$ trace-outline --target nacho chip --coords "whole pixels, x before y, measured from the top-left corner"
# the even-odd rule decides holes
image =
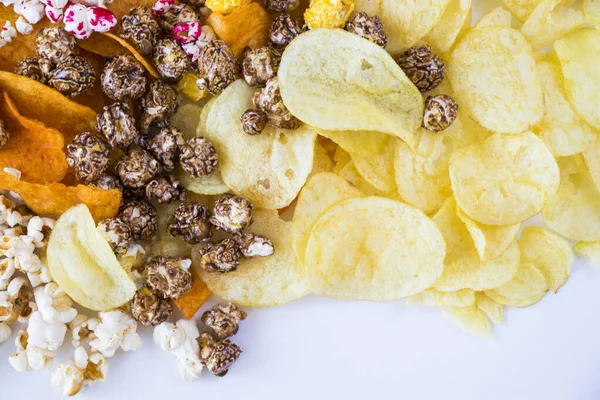
[[[517,272],[511,281],[502,286],[492,290],[486,290],[484,294],[498,303],[511,307],[528,307],[540,301],[545,295],[548,290],[548,285],[542,272],[535,265],[525,262],[520,264]]]
[[[207,299],[211,296],[211,292],[201,278],[196,268],[192,267],[190,271],[193,278],[193,284],[192,288],[178,299],[172,301],[181,312],[186,319],[192,319],[199,309],[203,306]]]
[[[124,39],[116,35],[109,32],[105,32],[107,33],[102,33],[102,35],[118,43],[125,49],[134,56],[134,58],[142,64],[146,69],[151,76],[157,79],[160,79],[160,76],[152,64],[145,59],[139,52]]]
[[[80,185],[71,188],[60,183],[37,184],[20,181],[5,172],[0,171],[0,189],[9,190],[19,194],[27,206],[34,212],[41,215],[59,216],[73,206],[80,204],[85,204],[89,209],[96,222],[113,217],[117,214],[121,201],[121,194],[119,190],[111,190],[107,191],[95,187]]]

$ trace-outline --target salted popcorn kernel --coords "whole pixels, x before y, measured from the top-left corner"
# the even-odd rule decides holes
[[[69,4],[64,11],[64,22],[65,26],[64,29],[68,32],[74,35],[77,39],[84,40],[89,38],[92,34],[93,30],[88,21],[87,14],[87,7],[81,4]]]
[[[200,349],[197,339],[200,335],[196,323],[192,320],[185,320],[181,319],[175,324],[164,322],[157,326],[154,330],[153,336],[154,342],[160,346],[163,350],[172,354],[176,359],[176,368],[181,378],[185,381],[192,381],[197,379],[203,370],[203,366],[200,357]]]
[[[117,19],[113,12],[105,8],[101,7],[89,7],[87,10],[87,22],[94,32],[100,32],[98,33],[106,32],[110,31],[117,23]]]
[[[37,311],[32,313],[28,324],[27,333],[29,335],[29,339],[28,343],[33,346],[50,351],[56,351],[63,343],[66,334],[67,328],[65,324],[57,323],[50,323],[43,320],[41,312]]]

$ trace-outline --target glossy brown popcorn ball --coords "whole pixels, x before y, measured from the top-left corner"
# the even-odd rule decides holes
[[[430,46],[422,46],[420,47],[414,47],[408,50],[399,57],[396,61],[408,77],[416,86],[422,92],[426,92],[431,90],[438,86],[442,81],[445,75],[445,65],[442,59],[431,52]]]
[[[123,102],[116,102],[109,106],[105,106],[102,112],[97,115],[97,130],[103,134],[111,145],[111,146],[125,150],[131,145],[139,134],[133,117],[129,105]]]
[[[232,239],[236,242],[241,253],[244,258],[261,257],[267,257],[274,254],[274,246],[271,240],[263,236],[253,234],[253,233],[240,232],[233,235]]]
[[[240,76],[241,68],[234,54],[224,42],[220,40],[213,40],[201,49],[198,61],[198,73],[200,77],[197,81],[197,85],[201,90],[205,90],[215,95],[220,93]]]
[[[198,203],[190,202],[183,202],[176,209],[168,225],[167,230],[171,236],[182,236],[185,241],[191,244],[196,244],[208,240],[212,236],[211,225],[209,221],[210,216],[210,212],[207,207]]]
[[[148,239],[156,233],[158,226],[158,217],[155,208],[149,203],[143,200],[136,199],[127,202],[122,206],[118,216],[130,227],[133,239],[138,240],[143,240]]]
[[[198,137],[188,140],[180,149],[179,160],[183,170],[192,176],[198,178],[211,175],[217,168],[218,164],[218,156],[214,145],[202,137]]]
[[[187,198],[185,189],[180,186],[180,182],[172,176],[167,177],[160,177],[153,180],[148,183],[145,189],[146,198],[150,201],[155,200],[159,203],[171,203],[177,201],[183,201]]]
[[[144,260],[147,282],[149,286],[165,298],[172,299],[177,299],[182,295],[189,291],[192,287],[193,283],[192,275],[188,270],[191,264],[191,260],[186,260],[174,257],[158,256]]]
[[[242,65],[242,71],[244,78],[248,84],[252,86],[259,85],[263,85],[270,79],[276,75],[281,59],[280,53],[270,47],[267,46],[254,49],[249,47],[244,50],[244,57]]]
[[[48,79],[48,86],[60,92],[67,97],[74,97],[92,88],[96,80],[96,73],[92,65],[83,57],[76,55],[72,55],[65,58],[60,62],[56,66],[49,74]]]
[[[154,48],[153,55],[153,64],[161,76],[163,78],[170,81],[175,81],[179,79],[187,72],[191,69],[191,62],[186,53],[176,40],[169,38],[161,39]]]
[[[220,304],[213,306],[211,310],[204,312],[201,318],[202,322],[213,330],[219,339],[223,339],[235,335],[239,329],[239,322],[247,318],[247,313],[239,308],[233,303],[230,302],[226,304]]]
[[[244,132],[249,135],[258,135],[262,133],[265,128],[267,124],[268,119],[266,113],[260,110],[246,110],[240,118]]]
[[[165,171],[172,171],[174,170],[179,157],[180,149],[185,143],[185,139],[182,132],[176,128],[168,125],[159,128],[154,134],[152,134],[146,144],[146,147],[152,154],[162,165]]]
[[[140,98],[145,94],[146,88],[145,68],[131,55],[120,55],[109,59],[105,65],[101,79],[101,86],[104,93],[113,100],[122,101],[127,101]]]
[[[40,58],[49,60],[52,65],[56,65],[68,57],[74,55],[75,41],[74,37],[59,27],[53,26],[54,27],[43,28],[39,30],[35,40],[37,54]]]
[[[125,186],[133,188],[142,188],[158,175],[160,172],[160,164],[149,152],[137,146],[134,146],[129,149],[127,155],[123,156],[116,165],[115,169],[121,180],[121,181]]]
[[[9,131],[5,128],[4,123],[4,121],[0,119],[0,148],[4,147],[8,142],[10,139],[10,135]]]
[[[160,80],[157,80],[151,84],[147,94],[142,98],[141,105],[143,112],[141,118],[141,126],[142,132],[147,133],[148,129],[154,122],[167,119],[175,114],[178,108],[177,93],[174,88]]]
[[[24,76],[37,81],[43,84],[47,84],[47,78],[42,69],[38,58],[30,58],[32,57],[21,60],[15,67],[14,73],[18,75]]]
[[[254,92],[253,101],[254,106],[267,114],[267,124],[276,128],[292,130],[299,128],[302,123],[292,115],[284,104],[280,91],[279,82],[277,77],[268,80],[264,88],[259,88]]]
[[[425,107],[422,125],[425,129],[435,132],[439,132],[445,130],[453,123],[457,116],[458,110],[458,105],[451,96],[441,94],[443,95],[432,96],[428,96],[425,102]]]
[[[359,12],[351,19],[346,24],[345,29],[349,32],[353,33],[370,41],[380,46],[385,48],[387,41],[387,37],[382,22],[378,16],[369,17],[366,12]]]
[[[221,377],[226,375],[231,366],[239,357],[243,351],[243,349],[232,342],[228,338],[220,341],[208,332],[203,332],[200,337],[201,348],[200,353],[200,357],[202,361],[213,374]]]
[[[153,17],[150,10],[146,7],[141,6],[131,9],[128,15],[123,16],[120,24],[118,34],[122,37],[138,50],[141,55],[148,56],[152,54],[152,50],[158,39],[160,32],[160,28],[157,21]]]
[[[93,181],[101,177],[110,164],[110,146],[103,140],[97,136],[89,132],[85,132],[76,136],[73,140],[67,147],[67,162],[70,167],[75,169],[75,175],[77,180],[86,183]]]
[[[298,8],[300,4],[300,0],[266,0],[266,7],[270,10],[277,12],[293,12]]]
[[[102,221],[98,224],[98,230],[109,243],[113,251],[117,254],[122,254],[126,253],[129,246],[133,240],[131,229],[128,223],[126,223],[121,217],[112,217],[114,218],[109,218]]]
[[[100,177],[90,182],[89,185],[105,190],[111,190],[115,189],[123,191],[123,186],[118,177],[112,175],[107,173],[103,173]]]
[[[242,231],[249,226],[252,221],[252,216],[253,204],[247,199],[240,196],[229,194],[225,194],[215,202],[212,216],[209,218],[212,225],[220,229],[229,233],[234,233]]]
[[[170,33],[172,32],[176,25],[184,23],[188,23],[195,22],[199,20],[199,16],[192,6],[188,5],[179,3],[181,4],[175,4],[169,9],[159,16],[159,23],[162,29]]]
[[[229,238],[226,238],[216,244],[212,244],[200,250],[200,267],[208,272],[219,273],[225,273],[235,271],[240,263],[241,253],[235,241]]]
[[[162,297],[160,293],[147,286],[145,286],[137,291],[130,306],[130,310],[132,315],[137,321],[146,326],[155,326],[167,320],[172,313],[172,308],[171,301]]]
[[[269,39],[273,47],[282,52],[294,38],[303,33],[306,29],[302,24],[291,18],[290,14],[282,14],[277,17],[271,26],[269,32]]]

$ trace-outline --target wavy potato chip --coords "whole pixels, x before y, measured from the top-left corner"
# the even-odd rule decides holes
[[[188,243],[180,236],[173,236],[168,233],[167,227],[175,211],[179,204],[176,203],[172,204],[167,203],[155,205],[158,216],[158,230],[157,234],[153,236],[147,248],[148,255],[149,257],[161,255],[186,258],[190,257],[193,245]],[[198,200],[202,205],[208,203],[199,199],[193,199],[194,201]]]
[[[475,248],[469,232],[458,216],[456,202],[451,196],[444,203],[440,209],[432,218],[442,233],[446,244],[446,254],[443,273],[432,288],[445,292],[465,289],[482,290],[498,287],[511,280],[518,268],[520,256],[517,242],[513,241],[506,251],[496,258],[483,261]]]
[[[507,10],[502,7],[496,7],[483,16],[481,18],[476,24],[474,28],[495,27],[512,27],[512,14]]]
[[[582,29],[558,40],[554,44],[554,48],[562,67],[567,97],[577,113],[596,129],[600,129],[600,98],[597,94],[600,90],[600,70],[590,60],[600,59],[600,31],[593,29]]]
[[[372,185],[361,176],[355,166],[354,162],[350,161],[342,168],[336,173],[363,193],[368,196],[379,196],[383,197],[392,198],[398,200],[395,192],[385,192],[378,189]]]
[[[449,4],[440,20],[427,35],[425,38],[426,42],[430,44],[440,52],[445,53],[449,51],[464,31],[470,28],[472,0],[450,0]]]
[[[542,83],[546,108],[546,113],[543,119],[533,130],[544,142],[554,156],[567,156],[577,154],[585,150],[595,136],[591,129],[574,111],[568,101],[564,89],[564,82],[560,66],[549,62],[538,62],[538,70]]]
[[[596,186],[600,191],[600,139],[598,136],[600,133],[592,134],[591,144],[585,149],[582,154],[590,176]]]
[[[519,267],[517,272],[512,280],[506,284],[492,290],[485,290],[485,295],[496,302],[511,307],[520,307],[518,308],[528,307],[540,301],[545,295],[548,290],[548,285],[542,272],[533,264],[526,262],[522,262]]]
[[[450,307],[466,307],[474,305],[476,302],[475,292],[473,290],[467,289],[451,292],[444,292],[433,289],[428,289],[407,299],[410,303],[417,302],[421,302],[427,305],[442,309]]]
[[[299,262],[300,272],[304,271],[304,266],[305,252],[312,228],[323,212],[331,206],[343,200],[351,198],[362,197],[363,195],[359,190],[342,178],[332,173],[325,172],[316,175],[309,179],[299,195],[292,221],[292,245]]]
[[[522,27],[521,31],[525,36],[532,46],[534,50],[539,50],[558,39],[582,27],[585,21],[581,11],[570,7],[574,0],[543,0],[535,9],[527,19]]]
[[[543,0],[502,0],[502,2],[519,21],[525,22],[530,15]]]
[[[268,211],[259,209],[254,211],[253,222],[247,231],[268,237],[273,241],[275,251],[274,255],[264,258],[258,257],[247,260],[243,260],[237,270],[224,274],[211,273],[197,267],[199,254],[197,248],[193,249],[192,256],[193,263],[198,269],[199,273],[209,290],[222,299],[247,307],[264,307],[281,305],[304,296],[309,293],[309,287],[307,279],[298,273],[298,267],[296,257],[292,247],[292,223],[284,221],[278,215],[277,211]]]
[[[196,137],[198,133],[198,127],[202,116],[204,117],[203,122],[205,125],[207,113],[209,109],[205,109],[205,105],[200,102],[180,102],[176,113],[168,121],[182,132],[186,139],[190,139]],[[205,131],[204,124],[201,132]]]
[[[529,226],[524,228],[519,243],[521,254],[521,262],[527,262],[536,266],[544,275],[549,288],[556,293],[560,287],[566,283],[574,260],[573,252],[569,244],[566,240],[539,226]]]
[[[217,195],[226,193],[230,191],[229,187],[224,182],[220,171],[218,170],[209,176],[198,178],[193,177],[178,167],[174,172],[175,176],[180,182],[183,187],[188,190],[197,194],[206,195]]]
[[[386,50],[392,54],[397,54],[407,50],[428,34],[442,18],[451,0],[422,0],[418,1],[404,0],[355,0],[355,12],[365,11],[369,15],[376,15],[381,18],[388,40]]]
[[[314,176],[323,172],[332,172],[334,168],[334,164],[329,155],[327,151],[319,141],[316,141],[315,144],[313,167],[309,176],[310,177]]]
[[[401,202],[377,197],[364,197],[344,200],[328,208],[320,217],[312,229],[305,255],[305,264],[311,288],[316,294],[337,299],[380,301],[390,301],[413,295],[427,289],[442,274],[445,251],[444,240],[436,225],[422,212]]]
[[[452,154],[450,161],[450,176],[454,193],[459,207],[473,220],[486,225],[508,225],[520,223],[541,211],[547,198],[555,194],[560,180],[558,167],[551,153],[539,138],[529,131],[520,135],[507,135],[495,134],[483,141],[459,150]]]
[[[473,305],[468,307],[451,307],[444,310],[444,316],[456,325],[466,331],[486,338],[491,338],[492,336],[491,332],[492,328],[490,321],[486,313],[479,309],[476,305]]]
[[[255,206],[267,209],[279,209],[288,206],[298,194],[312,169],[316,134],[311,128],[304,126],[292,131],[267,127],[261,135],[251,136],[244,133],[239,117],[248,109],[252,108],[252,97],[255,90],[242,80],[238,80],[229,86],[211,105],[207,115],[204,136],[214,144],[217,149],[219,157],[219,168],[224,183],[236,193],[248,198]],[[199,135],[203,126],[202,117],[199,127]]]
[[[585,22],[592,25],[600,25],[600,0],[583,0],[583,5],[582,7],[584,15]]]
[[[594,184],[581,156],[572,156],[559,159],[559,166],[561,170],[561,178],[558,190],[554,195],[549,197],[542,211],[543,219],[551,229],[570,239],[590,242],[600,240],[600,192]]]
[[[477,308],[484,312],[491,321],[492,323],[500,325],[504,323],[504,314],[505,306],[496,302],[490,298],[482,292],[476,292],[476,304]]]
[[[286,106],[293,115],[318,130],[341,131],[373,131],[398,136],[412,147],[416,138],[414,133],[421,122],[423,111],[423,100],[421,94],[389,54],[379,46],[356,35],[339,29],[315,29],[299,36],[285,49],[278,72],[282,97]]]
[[[472,30],[455,46],[448,67],[448,75],[459,104],[483,127],[494,132],[516,134],[525,131],[540,121],[544,114],[543,93],[531,47],[523,35],[517,30],[506,27],[485,27]]]
[[[350,153],[351,158],[356,169],[363,179],[377,189],[385,193],[396,191],[396,187],[394,169],[394,161],[396,152],[396,148],[398,140],[391,138],[389,142],[378,154],[368,157],[364,157]]]
[[[319,135],[320,135],[329,139],[347,152],[367,157],[374,156],[384,148],[390,139],[390,136],[379,132],[361,131],[335,131],[319,130]]]
[[[580,242],[575,245],[574,249],[578,256],[587,259],[591,261],[593,265],[600,268],[600,240],[595,242]]]

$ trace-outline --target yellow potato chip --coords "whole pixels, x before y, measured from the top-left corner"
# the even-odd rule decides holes
[[[536,266],[544,275],[549,288],[556,293],[560,287],[566,283],[574,260],[573,252],[568,242],[564,239],[539,226],[529,226],[524,228],[519,243],[521,255],[521,262],[527,262]]]
[[[496,7],[483,16],[480,19],[475,26],[475,29],[479,28],[490,27],[512,27],[512,16],[510,12],[502,7]]]
[[[583,26],[584,22],[583,12],[570,7],[574,0],[543,0],[534,10],[525,22],[521,30],[527,39],[531,44],[534,50],[539,50],[558,39]]]
[[[292,248],[292,223],[284,221],[278,215],[277,211],[267,211],[258,209],[254,211],[253,222],[247,231],[270,238],[274,244],[275,252],[272,256],[264,258],[258,257],[242,261],[237,270],[223,274],[212,273],[199,269],[200,276],[211,292],[222,299],[247,307],[264,307],[281,305],[301,297],[309,293],[308,280],[297,272],[298,268],[295,254]],[[193,264],[197,267],[199,254],[196,247],[192,253]]]
[[[445,53],[449,51],[463,31],[470,27],[471,13],[471,0],[450,0],[450,1],[441,19],[426,36],[425,40],[440,52]]]
[[[484,141],[459,150],[452,154],[450,161],[450,176],[456,200],[460,208],[472,219],[485,225],[508,225],[520,223],[540,212],[547,198],[555,194],[560,180],[558,167],[551,153],[539,138],[532,133],[527,132],[520,135],[506,135],[496,134],[491,136]]]
[[[339,175],[341,170],[347,165],[352,162],[351,158],[348,152],[347,152],[340,147],[337,147],[336,151],[335,151],[333,160],[334,162],[334,167],[333,172]]]
[[[339,29],[315,29],[299,36],[287,47],[283,55],[278,73],[284,103],[292,114],[304,122],[319,130],[348,131],[373,131],[398,136],[412,146],[415,140],[415,130],[420,126],[423,112],[423,100],[421,94],[389,54],[379,46],[356,35]]]
[[[217,149],[219,157],[219,168],[223,181],[232,191],[249,199],[255,206],[267,209],[279,209],[288,206],[294,199],[304,184],[312,168],[316,134],[311,128],[304,126],[292,131],[267,127],[261,135],[251,136],[244,133],[239,117],[248,109],[252,108],[252,97],[255,90],[242,80],[238,80],[230,85],[224,92],[220,94],[210,106],[206,119],[204,136],[214,144]],[[198,131],[203,129],[202,116]]]
[[[549,197],[542,211],[543,219],[551,229],[570,239],[581,241],[600,241],[600,192],[593,182],[581,156],[572,156],[559,159],[559,164],[561,171],[561,179],[559,188],[555,195]]]
[[[304,267],[305,252],[312,228],[323,212],[331,206],[343,200],[363,196],[361,192],[342,178],[332,173],[325,172],[316,175],[309,179],[298,197],[297,203],[292,221],[292,227],[293,237],[292,244],[300,265],[304,271]]]
[[[485,312],[481,310],[474,305],[467,307],[453,307],[445,309],[444,316],[449,320],[464,330],[468,332],[488,339],[492,337],[491,331],[492,327],[489,319]]]
[[[365,11],[368,15],[376,15],[380,17],[383,23],[388,39],[386,50],[392,54],[397,54],[406,50],[414,45],[431,31],[441,19],[451,0],[425,0],[417,2],[408,0],[355,0],[355,12]]]
[[[600,25],[600,0],[583,0],[583,10],[585,22],[592,25]]]
[[[191,254],[192,245],[183,240],[182,236],[173,236],[168,233],[167,227],[175,211],[179,204],[156,204],[156,208],[158,216],[158,233],[153,237],[147,247],[148,257],[162,255],[167,256],[189,258]],[[201,201],[199,203],[205,203],[207,202]]]
[[[496,302],[490,298],[482,292],[476,292],[476,305],[479,309],[485,313],[492,323],[500,325],[504,323],[504,314],[505,306]]]
[[[206,195],[217,195],[226,193],[230,191],[229,187],[224,182],[220,171],[218,170],[209,176],[198,178],[193,177],[178,167],[174,173],[176,177],[184,188],[197,194]]]
[[[311,171],[310,176],[314,176],[323,172],[332,172],[334,168],[334,164],[329,155],[327,151],[321,144],[318,140],[315,144],[313,167]]]
[[[446,243],[446,256],[444,262],[444,270],[442,275],[435,283],[433,288],[442,291],[455,291],[465,289],[481,290],[495,288],[511,280],[518,268],[520,258],[518,245],[515,240],[498,258],[482,261],[475,248],[469,233],[464,224],[457,215],[456,201],[451,196],[444,203],[438,212],[434,215],[433,220],[441,231]]]
[[[517,30],[506,27],[486,27],[472,30],[456,45],[448,65],[448,76],[458,102],[477,122],[490,131],[515,134],[525,131],[540,121],[544,114],[543,94],[531,48],[524,36]]]
[[[580,242],[575,245],[574,249],[578,256],[582,257],[591,261],[593,265],[600,268],[600,240],[595,242]]]
[[[550,62],[538,62],[538,69],[544,92],[546,111],[544,118],[533,130],[544,142],[554,156],[568,156],[582,152],[587,148],[594,137],[592,130],[574,111],[568,101],[564,89],[564,83],[560,66]]]
[[[311,288],[316,294],[337,299],[380,301],[390,301],[413,295],[427,289],[439,276],[443,270],[444,246],[443,237],[433,222],[422,212],[403,203],[378,197],[365,197],[345,200],[334,205],[326,210],[313,227],[305,254],[305,263]]]
[[[598,137],[599,133],[595,133],[597,134],[593,134],[591,142],[589,146],[583,152],[583,157],[591,178],[595,185],[600,191],[600,138]]]
[[[600,31],[593,29],[582,29],[578,31],[560,39],[554,43],[554,48],[559,59],[562,67],[567,97],[577,113],[596,129],[600,129],[600,98],[597,94],[600,90],[600,69],[589,61],[600,59]]]
[[[396,192],[384,192],[378,189],[372,185],[361,176],[355,166],[353,161],[349,161],[344,167],[339,170],[338,175],[343,178],[354,186],[366,195],[371,196],[376,196],[387,197],[396,199]]]
[[[528,307],[540,301],[545,295],[548,290],[548,285],[542,272],[535,265],[523,261],[520,265],[513,279],[506,284],[492,290],[485,290],[485,295],[498,303],[511,307]]]
[[[476,302],[475,293],[473,290],[467,289],[451,292],[444,292],[433,289],[428,289],[407,299],[411,302],[422,302],[425,304],[442,309],[450,307],[466,307],[474,305]]]
[[[395,151],[397,143],[401,141],[390,137],[389,143],[377,154],[370,157],[364,157],[351,153],[350,155],[356,169],[363,179],[377,189],[385,193],[395,191],[396,187],[394,171],[394,163]]]
[[[514,16],[522,22],[525,22],[527,19],[535,9],[543,0],[502,0],[503,3]]]
[[[364,157],[368,157],[376,155],[383,148],[387,145],[389,139],[391,139],[389,135],[383,134],[378,132],[362,131],[338,131],[318,130],[320,135],[329,139],[347,152],[360,155]]]

